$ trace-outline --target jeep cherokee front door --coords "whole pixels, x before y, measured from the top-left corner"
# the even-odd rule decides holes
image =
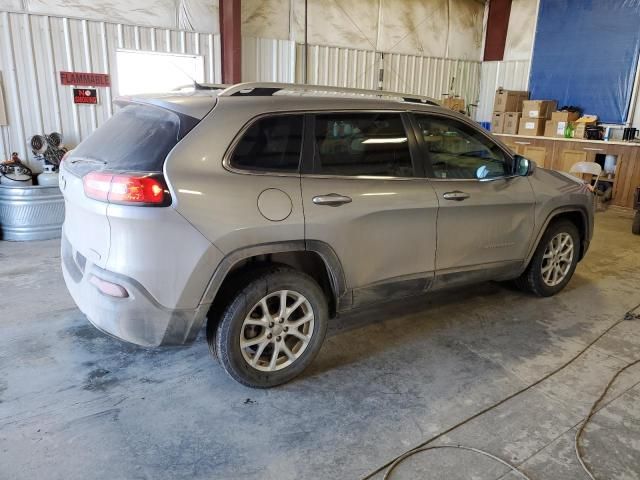
[[[427,159],[426,170],[439,201],[436,262],[437,284],[450,285],[485,279],[496,279],[518,271],[526,255],[534,229],[534,209],[535,197],[528,178],[513,175],[512,158],[478,128],[454,117],[415,113],[415,119],[420,143]]]

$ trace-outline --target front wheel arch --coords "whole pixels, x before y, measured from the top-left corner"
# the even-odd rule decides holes
[[[524,263],[528,267],[544,235],[552,224],[566,219],[575,225],[578,230],[580,238],[580,244],[578,261],[582,260],[586,252],[587,240],[589,236],[588,228],[588,215],[584,208],[575,206],[577,207],[565,207],[552,211],[547,217],[543,225],[540,229],[534,242],[532,245]]]
[[[559,282],[554,284],[547,283],[548,279],[544,278],[545,270],[554,266],[546,267],[544,263],[555,262],[559,270],[562,264],[562,256],[558,255],[557,251],[554,259],[553,253],[548,253],[548,248],[552,245],[551,240],[563,234],[571,237],[571,248],[575,252],[576,243],[579,243],[579,231],[575,223],[565,218],[557,218],[547,226],[532,258],[523,272],[515,281],[515,285],[522,290],[530,292],[538,296],[545,297],[554,295],[562,290],[568,284],[572,277],[579,260],[579,255],[573,254],[568,262],[568,268],[563,272]]]

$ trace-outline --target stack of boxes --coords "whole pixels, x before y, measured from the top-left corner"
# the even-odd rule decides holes
[[[518,135],[541,136],[545,133],[546,121],[552,118],[552,113],[557,109],[557,102],[549,100],[527,100],[523,102],[523,111],[518,130]]]
[[[586,138],[587,128],[597,124],[597,117],[593,116],[580,117],[579,112],[567,111],[557,111],[557,102],[552,100],[529,100],[529,92],[523,91],[506,90],[499,88],[496,92],[493,115],[491,125],[491,132],[499,134],[508,134],[528,136],[539,136],[564,138],[568,136],[576,138]]]
[[[552,114],[551,119],[546,122],[544,134],[545,137],[553,137],[566,138],[566,128],[574,123],[580,116],[579,112],[559,111],[554,111]]]
[[[494,111],[491,126],[492,133],[514,134],[518,134],[518,126],[521,115],[523,101],[528,100],[530,92],[524,91],[505,90],[501,88],[496,91],[494,106]]]

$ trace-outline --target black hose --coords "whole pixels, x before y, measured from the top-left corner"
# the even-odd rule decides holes
[[[477,418],[493,410],[514,398],[530,390],[561,371],[567,367],[580,357],[590,348],[604,336],[621,323],[632,318],[637,318],[637,314],[632,313],[640,307],[640,303],[626,312],[623,318],[616,321],[606,329],[570,359],[561,365],[534,382],[463,420],[450,427],[425,441],[403,454],[396,457],[361,479],[364,480],[369,480],[379,473],[388,468],[384,476],[384,480],[388,479],[391,472],[403,461],[416,453],[426,450],[426,446]],[[640,359],[638,361],[625,367],[619,372],[614,377],[601,396],[594,405],[597,405],[605,395],[610,386],[620,373],[636,363],[640,363]],[[585,421],[583,428],[593,414],[594,407],[592,407],[592,411]],[[468,450],[472,447],[464,447],[458,444],[457,448],[463,448]],[[584,466],[586,473],[591,473]],[[576,446],[579,439],[576,435]],[[484,454],[489,452],[478,451]],[[508,465],[512,469],[516,467]],[[595,480],[593,476],[590,477]]]
[[[576,434],[574,444],[576,455],[582,468],[591,480],[597,480],[590,468],[586,464],[584,460],[582,450],[580,444],[580,440],[584,432],[587,425],[595,414],[599,410],[599,406],[618,377],[626,370],[640,363],[640,358],[628,364],[616,372],[602,392],[598,399],[593,404],[589,413]]]
[[[22,163],[21,162],[17,163],[13,163],[0,165],[0,175],[8,179],[13,181],[24,182],[31,181],[33,177],[33,173],[31,169]],[[29,175],[29,179],[16,179],[8,176],[7,168],[12,167],[16,173],[16,169],[20,169],[24,174]]]

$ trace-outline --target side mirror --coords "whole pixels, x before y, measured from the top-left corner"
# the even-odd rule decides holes
[[[532,175],[536,168],[536,163],[532,160],[526,158],[520,155],[515,155],[514,160],[514,174],[517,176],[528,176]]]

